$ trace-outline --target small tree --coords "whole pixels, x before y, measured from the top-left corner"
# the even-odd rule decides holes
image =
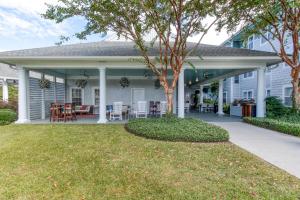
[[[224,17],[219,22],[219,29],[225,26],[230,32],[242,23],[246,24],[246,33],[251,34],[257,34],[264,38],[271,46],[274,51],[278,54],[281,59],[291,67],[291,74],[293,89],[293,93],[292,97],[293,101],[293,108],[299,112],[300,108],[300,99],[299,76],[300,66],[299,55],[300,47],[299,38],[300,16],[300,0],[255,0],[247,1],[234,1],[230,2],[230,9]],[[279,42],[279,49],[276,48],[275,42]],[[289,40],[291,40],[291,46],[288,45]],[[289,50],[291,50],[291,54],[289,54]]]
[[[224,12],[227,5],[221,0],[157,0],[117,0],[113,1],[107,0],[59,0],[60,4],[55,6],[49,5],[48,10],[43,16],[48,19],[54,20],[59,23],[68,18],[75,16],[81,16],[85,18],[87,22],[85,28],[82,32],[75,34],[78,38],[85,39],[87,35],[105,33],[109,31],[116,33],[118,37],[123,37],[134,42],[136,47],[140,52],[146,64],[158,78],[165,91],[168,104],[168,113],[172,113],[173,103],[173,95],[179,75],[185,62],[187,57],[197,48],[205,34],[220,17]],[[191,48],[187,47],[187,39],[200,33],[200,40]],[[155,45],[159,50],[159,54],[156,59],[152,59],[149,55],[149,48]],[[150,33],[155,33],[150,42],[145,41],[144,36]],[[208,17],[212,17],[213,21],[205,25],[204,21]],[[168,82],[168,70],[172,70],[172,79]]]

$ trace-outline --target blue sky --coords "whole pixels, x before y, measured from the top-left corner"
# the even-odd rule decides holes
[[[60,24],[56,24],[51,21],[43,19],[40,14],[46,11],[46,7],[45,3],[55,4],[57,0],[0,0],[0,51],[14,50],[39,47],[52,46],[57,42],[58,42],[61,35],[70,36],[83,29],[85,23],[83,19],[75,18],[68,20]],[[219,44],[225,40],[228,36],[225,32],[217,33],[211,30],[204,39],[202,43],[213,44]],[[116,40],[116,37],[112,33],[104,38],[98,35],[91,36],[87,40],[81,41],[74,38],[67,43],[87,42],[105,40]],[[197,41],[197,36],[191,39],[191,41]]]

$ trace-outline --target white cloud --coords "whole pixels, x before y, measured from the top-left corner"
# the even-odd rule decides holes
[[[57,0],[0,0],[0,7],[2,7],[14,9],[18,10],[24,13],[30,13],[35,14],[43,12],[47,9],[45,3],[52,4],[58,3],[57,2]]]
[[[13,37],[35,37],[42,38],[50,36],[59,36],[65,34],[69,28],[67,23],[56,24],[52,21],[46,20],[41,17],[41,13],[45,12],[47,8],[45,4],[46,2],[51,4],[56,2],[56,0],[0,0],[0,36]]]

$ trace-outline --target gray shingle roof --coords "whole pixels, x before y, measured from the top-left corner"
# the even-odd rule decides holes
[[[0,57],[39,57],[56,56],[60,57],[85,56],[140,56],[140,52],[134,46],[134,42],[106,41],[100,41],[102,42],[84,43],[49,47],[28,49],[12,51],[2,52],[0,53]],[[200,56],[204,57],[209,56],[270,56],[276,56],[276,53],[258,51],[246,49],[233,48],[220,46],[201,44],[198,48],[191,56]],[[157,46],[149,49],[149,56],[158,56],[158,50]],[[188,48],[191,48],[195,46],[195,43],[188,43]]]

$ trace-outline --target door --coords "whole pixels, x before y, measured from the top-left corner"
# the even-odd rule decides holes
[[[135,105],[136,107],[138,101],[145,101],[145,89],[143,88],[132,88],[131,95],[131,104],[132,108],[136,109],[135,108]]]

